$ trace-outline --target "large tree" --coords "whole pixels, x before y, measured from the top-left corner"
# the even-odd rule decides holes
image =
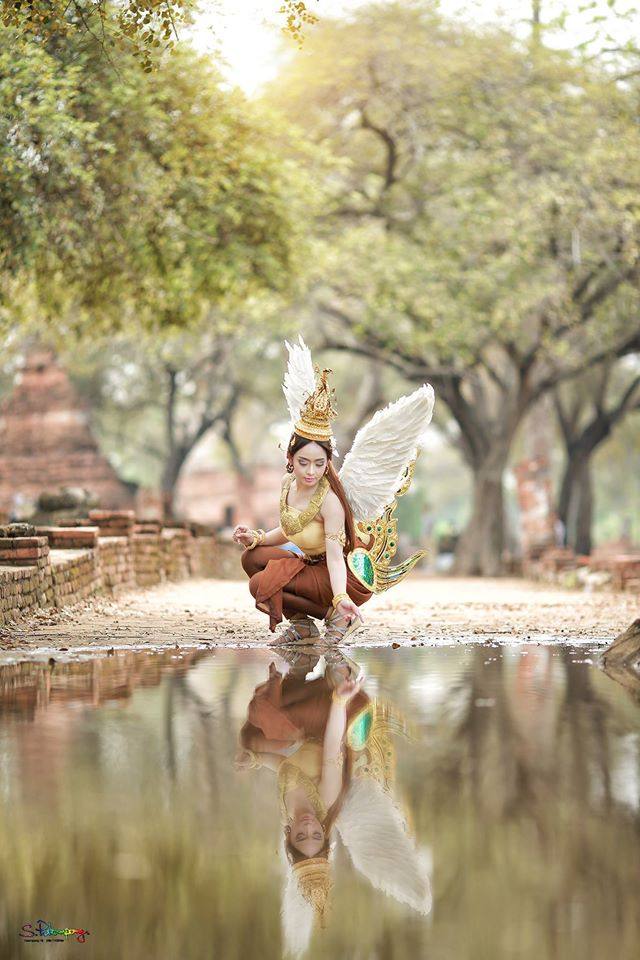
[[[283,303],[271,295],[250,301],[234,312],[211,307],[201,321],[183,329],[177,327],[151,331],[142,326],[92,339],[59,331],[49,340],[91,410],[93,427],[103,450],[121,475],[161,493],[165,517],[174,517],[177,485],[188,459],[203,439],[215,433],[226,450],[229,467],[242,476],[257,458],[250,446],[265,432],[279,387],[278,375],[281,371],[280,349],[273,349],[282,331]],[[239,430],[247,419],[247,409],[256,404],[264,407],[264,414],[247,439]],[[31,334],[41,340],[47,336],[47,331],[35,325]]]
[[[475,479],[471,520],[460,542],[459,570],[492,575],[500,571],[504,537],[502,477],[515,435],[526,413],[547,391],[593,365],[640,348],[638,215],[640,140],[635,119],[635,91],[616,85],[595,61],[580,64],[567,53],[521,43],[503,30],[472,30],[442,17],[431,3],[371,7],[361,11],[348,23],[322,23],[307,51],[273,86],[268,95],[319,144],[329,145],[340,161],[327,178],[333,193],[317,235],[317,255],[311,315],[325,320],[326,345],[382,359],[415,383],[428,379],[457,422],[460,447]]]

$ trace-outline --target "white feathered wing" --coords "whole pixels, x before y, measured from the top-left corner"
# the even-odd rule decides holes
[[[375,780],[366,777],[353,781],[336,822],[337,829],[355,867],[377,889],[426,916],[432,905],[431,885],[429,876],[430,856],[418,849],[414,840],[409,836],[403,816],[390,794]]]
[[[298,344],[291,344],[287,341],[284,342],[289,354],[283,382],[283,389],[293,429],[293,425],[298,421],[305,401],[315,390],[315,375],[311,354],[301,335],[299,335]]]
[[[309,946],[313,930],[314,918],[313,907],[304,898],[301,893],[294,872],[290,868],[287,872],[284,886],[281,913],[282,936],[285,956],[300,957],[305,953]]]
[[[339,476],[352,509],[356,522],[378,518],[393,500],[406,467],[415,457],[423,435],[432,418],[435,397],[432,385],[424,384],[410,395],[402,397],[376,413],[367,424],[358,431],[350,451],[345,457]]]

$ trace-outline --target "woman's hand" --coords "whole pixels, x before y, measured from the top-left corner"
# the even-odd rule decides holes
[[[234,529],[232,539],[236,542],[245,546],[249,546],[253,542],[255,535],[255,531],[247,526],[239,524]]]
[[[334,692],[336,696],[340,698],[344,703],[348,703],[359,691],[364,679],[364,675],[361,675],[355,680],[351,678],[341,681],[336,687]]]
[[[344,599],[339,602],[336,608],[337,612],[346,619],[349,624],[355,619],[358,618],[363,622],[364,622],[358,606],[350,599]]]

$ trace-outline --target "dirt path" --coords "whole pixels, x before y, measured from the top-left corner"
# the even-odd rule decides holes
[[[639,614],[638,597],[630,594],[587,593],[562,590],[520,580],[486,579],[423,578],[414,576],[393,590],[372,599],[363,609],[366,625],[353,639],[357,645],[386,644],[430,644],[497,639],[553,641],[562,640],[594,644],[609,642]],[[117,600],[100,599],[50,614],[42,613],[0,632],[0,650],[33,652],[39,649],[145,645],[151,646],[207,644],[263,645],[273,640],[264,615],[255,610],[245,582],[202,580],[164,585],[123,595]]]

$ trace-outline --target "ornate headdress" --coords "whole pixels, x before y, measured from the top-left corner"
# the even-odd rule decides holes
[[[327,378],[332,371],[328,369],[320,370],[318,366],[313,364],[310,352],[300,336],[299,343],[292,345],[285,341],[289,354],[289,358],[283,384],[283,388],[290,416],[290,431],[312,441],[330,442],[334,456],[338,454],[330,423],[337,415],[334,405],[335,399],[335,389],[329,387]]]
[[[329,901],[332,882],[328,860],[320,857],[315,857],[298,862],[292,866],[300,893],[306,902],[312,906],[316,920],[320,927],[325,928],[329,907]]]
[[[315,926],[325,927],[328,912],[330,891],[332,886],[329,861],[318,857],[305,860],[293,865],[286,863],[286,879],[283,895],[281,915],[283,938],[286,956],[301,957],[308,949]]]
[[[321,373],[317,365],[315,371],[317,384],[313,393],[306,399],[299,418],[294,425],[294,429],[297,434],[309,440],[331,442],[333,438],[331,427],[331,420],[336,418],[337,412],[332,404],[332,400],[335,396],[335,389],[328,386],[327,380],[328,374],[333,372],[329,369],[323,369]]]

